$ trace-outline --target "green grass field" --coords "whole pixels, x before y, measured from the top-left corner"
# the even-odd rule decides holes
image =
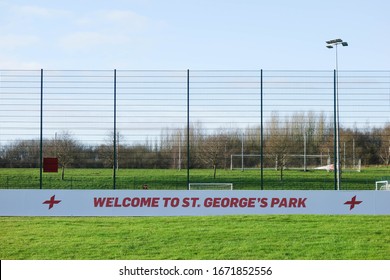
[[[186,189],[187,175],[187,170],[161,169],[123,169],[118,171],[117,170],[116,189],[140,189],[143,184],[148,184],[151,189]],[[283,180],[280,180],[280,172],[273,170],[264,170],[264,188],[274,190],[284,189],[301,190],[334,190],[334,173],[320,170],[305,172],[298,170],[288,170],[284,171]],[[65,175],[65,180],[61,180],[61,173],[43,173],[43,188],[48,189],[113,189],[112,169],[67,169]],[[213,178],[213,170],[190,170],[190,182],[226,182],[234,184],[234,189],[260,189],[260,170],[218,170],[216,179]],[[375,181],[380,180],[385,177],[390,178],[390,169],[385,167],[372,167],[365,168],[360,172],[344,172],[342,175],[342,189],[365,190],[371,190],[375,188]],[[39,188],[39,169],[10,169],[2,168],[0,171],[0,188],[24,189],[27,188]]]
[[[172,217],[23,217],[0,217],[0,259],[95,259],[214,259],[285,259],[289,260],[304,259],[390,259],[390,216],[353,216],[255,215],[250,216]],[[117,189],[139,189],[145,182],[153,189],[186,189],[186,170],[132,170],[118,170]],[[60,174],[44,174],[42,187],[53,189],[112,189],[112,169],[68,169],[65,180],[61,180]],[[279,173],[273,170],[265,170],[264,175],[264,189],[333,189],[333,174],[325,171],[313,171],[307,172],[288,170],[284,172],[284,180],[280,181]],[[0,188],[39,188],[39,169],[0,169]],[[361,172],[343,173],[342,189],[374,189],[375,181],[390,176],[390,170],[385,168],[366,168]],[[260,171],[218,170],[216,182],[233,182],[235,189],[260,189]],[[191,182],[213,182],[212,170],[191,170]]]
[[[274,215],[260,216],[249,216],[174,217],[108,217],[80,218],[70,217],[62,218],[44,217],[0,217],[0,259],[29,259],[40,260],[59,259],[63,260],[76,259],[106,260],[116,259],[145,260],[149,259],[162,260],[167,259],[178,260],[217,260],[221,259],[242,260],[246,259],[317,260],[361,259],[366,260],[390,260],[390,216],[340,216]]]

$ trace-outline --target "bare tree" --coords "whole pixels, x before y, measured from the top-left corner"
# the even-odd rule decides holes
[[[174,130],[172,130],[173,132],[170,139],[171,147],[170,146],[171,151],[172,161],[172,168],[180,170],[182,169],[183,149],[184,151],[183,142],[183,135],[182,130],[178,129]]]
[[[65,178],[65,170],[68,166],[74,162],[76,156],[82,149],[81,145],[78,143],[68,131],[65,131],[59,134],[57,133],[52,145],[49,145],[55,150],[49,151],[53,154],[58,158],[58,162],[61,167],[61,179],[64,180]]]
[[[3,155],[1,158],[3,159],[4,163],[8,163],[8,167],[35,167],[39,166],[39,152],[40,154],[39,145],[39,140],[18,140],[9,145],[2,151]]]
[[[217,167],[223,165],[223,163],[226,151],[225,150],[227,146],[228,140],[228,135],[221,131],[213,135],[208,136],[204,138],[199,148],[198,156],[200,160],[207,166],[211,166],[213,169],[213,178],[216,178]]]
[[[274,157],[277,163],[276,166],[277,169],[280,169],[280,180],[283,181],[283,172],[285,168],[288,159],[288,155],[290,150],[289,148],[290,143],[289,138],[290,130],[286,120],[286,124],[282,124],[277,113],[273,113],[271,117],[271,121],[268,130],[268,142],[269,144],[267,145],[268,153]]]
[[[388,123],[384,128],[381,133],[381,146],[379,151],[379,155],[382,161],[386,166],[387,167],[389,167],[390,161],[390,123]]]
[[[104,166],[109,167],[114,169],[116,165],[116,168],[118,171],[119,167],[119,162],[120,156],[119,156],[122,151],[124,147],[123,145],[124,137],[120,134],[119,130],[114,136],[114,134],[114,132],[109,132],[105,140],[106,143],[99,146],[98,149],[98,154],[99,156],[103,161]],[[116,145],[116,149],[114,149],[114,144]],[[116,136],[115,138],[116,142],[113,137]]]

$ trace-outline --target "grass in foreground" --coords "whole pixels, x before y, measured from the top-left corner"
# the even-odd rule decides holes
[[[279,259],[283,260],[306,259],[365,259],[390,259],[390,216],[338,216],[273,215],[269,216],[224,216],[202,217],[85,217],[81,218],[69,217],[54,218],[50,217],[0,217],[0,259],[34,259],[38,260],[57,259],[94,259],[153,259],[157,260],[168,259],[201,260],[210,259],[214,260],[225,259]]]

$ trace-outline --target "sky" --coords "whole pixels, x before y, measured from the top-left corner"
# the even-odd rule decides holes
[[[275,0],[271,1],[255,0],[72,0],[63,1],[42,0],[0,0],[0,69],[118,69],[197,69],[201,70],[224,69],[313,70],[327,70],[335,68],[335,52],[326,48],[325,40],[340,38],[349,43],[349,47],[340,47],[338,52],[339,70],[390,70],[390,34],[388,30],[390,23],[390,1],[376,0],[330,0],[326,1],[302,0]]]

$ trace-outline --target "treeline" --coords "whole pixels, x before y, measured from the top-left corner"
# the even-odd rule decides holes
[[[79,168],[112,168],[115,160],[118,168],[165,168],[185,169],[187,165],[187,129],[164,129],[160,136],[153,140],[146,140],[142,143],[127,143],[125,138],[118,132],[116,150],[113,145],[113,134],[108,133],[106,142],[99,145],[86,145],[69,132],[60,133],[54,139],[43,139],[43,157],[57,157],[64,172],[66,167]],[[313,164],[323,164],[323,158],[329,157],[333,162],[334,148],[333,123],[322,114],[310,113],[298,113],[288,117],[280,117],[277,113],[273,113],[271,118],[265,125],[263,139],[264,167],[302,166],[302,158],[298,155],[318,155],[312,158]],[[210,131],[201,123],[195,123],[190,126],[189,145],[190,168],[229,168],[241,164],[232,161],[231,155],[259,155],[261,150],[261,131],[260,126],[247,127],[246,129],[234,128],[221,128],[217,130]],[[364,128],[340,128],[340,154],[341,162],[345,164],[351,164],[360,158],[363,165],[389,165],[390,159],[390,122],[381,127]],[[0,168],[39,168],[40,150],[40,140],[16,140],[0,147]],[[245,167],[258,167],[260,159],[255,157],[245,157]],[[232,159],[240,162],[239,157]]]

